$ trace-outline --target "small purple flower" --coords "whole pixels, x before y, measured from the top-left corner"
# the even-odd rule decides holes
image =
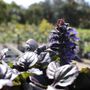
[[[75,28],[68,28],[68,32],[71,34],[77,35],[78,33]]]
[[[81,39],[75,36],[77,35],[70,35],[70,39],[72,39],[74,41],[79,41]]]
[[[72,42],[65,42],[65,44],[67,48],[71,48],[75,47],[76,44]]]

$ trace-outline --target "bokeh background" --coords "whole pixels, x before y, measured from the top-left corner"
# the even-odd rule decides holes
[[[27,39],[31,38],[35,39],[38,43],[47,43],[48,36],[51,30],[54,29],[55,24],[58,18],[64,18],[66,22],[70,24],[71,27],[75,27],[76,28],[78,32],[78,36],[80,37],[80,41],[79,44],[80,50],[79,54],[81,57],[90,59],[90,1],[82,0],[42,0],[40,1],[36,0],[32,0],[35,2],[33,2],[29,0],[21,0],[21,2],[22,2],[26,3],[22,5],[19,3],[16,2],[20,2],[20,0],[0,0],[0,48],[5,47],[5,45],[15,47],[19,49],[21,49],[21,48],[23,44]]]

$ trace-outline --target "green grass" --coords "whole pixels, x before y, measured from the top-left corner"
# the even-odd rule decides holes
[[[84,42],[84,48],[83,46],[84,50],[84,53],[89,52],[90,52],[90,29],[79,29],[81,28],[77,29],[79,37],[80,37],[80,40]]]
[[[85,52],[90,52],[90,42],[85,42],[84,52],[87,53]]]
[[[78,30],[80,39],[84,41],[90,42],[90,29],[76,29]]]
[[[5,23],[0,25],[0,43],[17,43],[17,42],[21,43],[26,41],[27,39],[32,38],[36,40],[37,42],[42,43],[46,43],[47,41],[50,30],[52,30],[53,26],[47,22],[43,21],[45,22],[43,22],[39,25],[38,26],[34,25],[24,24],[24,25],[17,23],[16,24],[12,23],[5,24]],[[85,44],[85,49],[84,47],[85,51],[85,52],[90,51],[90,42],[89,44],[90,40],[90,29],[83,29],[77,28],[78,33],[78,37],[79,36],[81,41],[86,42],[88,42],[88,44]],[[19,38],[18,36],[19,34]]]

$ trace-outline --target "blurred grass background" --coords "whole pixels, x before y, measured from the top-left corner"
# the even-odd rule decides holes
[[[54,29],[55,24],[58,18],[64,18],[66,22],[67,22],[71,25],[69,26],[75,27],[78,31],[79,32],[78,35],[80,38],[80,45],[79,45],[81,49],[80,50],[84,52],[82,53],[90,52],[90,46],[89,48],[90,42],[90,4],[88,3],[84,0],[46,0],[42,2],[36,3],[35,3],[31,5],[27,8],[25,8],[16,4],[17,3],[13,2],[10,4],[6,3],[4,0],[0,0],[0,44],[2,45],[7,43],[9,44],[20,45],[28,39],[31,38],[35,39],[38,43],[46,43],[48,38],[48,36],[51,30]]]
[[[48,36],[51,30],[54,29],[54,26],[46,20],[44,18],[39,25],[31,24],[32,25],[28,24],[12,23],[7,23],[9,24],[2,23],[0,26],[0,33],[1,31],[0,36],[0,43],[4,43],[2,44],[8,43],[12,43],[16,44],[18,43],[22,44],[23,41],[24,43],[27,39],[32,38],[39,42],[40,43],[46,43],[48,38]],[[78,35],[80,38],[80,40],[84,42],[84,46],[83,49],[84,47],[84,52],[89,52],[90,50],[90,29],[83,29],[77,28],[78,34]]]

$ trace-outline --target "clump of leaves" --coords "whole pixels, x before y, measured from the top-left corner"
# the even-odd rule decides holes
[[[13,63],[11,62],[6,63],[9,65],[7,66],[10,66],[11,69],[13,67]]]
[[[14,86],[21,85],[22,82],[23,84],[24,80],[25,82],[27,78],[32,75],[32,73],[24,72],[23,72],[17,76],[13,81]]]
[[[86,67],[88,68],[81,68],[83,69],[79,72],[82,73],[89,74],[90,76],[90,68]]]

